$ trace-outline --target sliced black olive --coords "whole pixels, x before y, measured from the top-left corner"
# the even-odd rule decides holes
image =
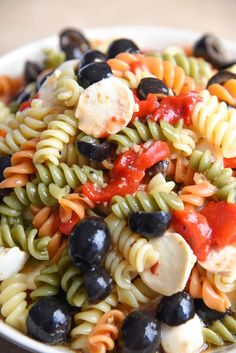
[[[81,59],[84,53],[90,49],[91,49],[91,46],[89,42],[81,31],[74,29],[70,28],[61,32],[59,36],[60,44],[60,48],[65,52],[67,60],[72,59]]]
[[[170,95],[168,87],[167,87],[163,81],[152,77],[142,78],[137,88],[137,92],[138,96],[139,99],[144,100],[146,99],[149,93],[155,94],[158,98],[162,98]]]
[[[101,144],[82,141],[77,141],[77,147],[80,153],[86,157],[90,160],[94,160],[100,162],[104,161],[107,157],[108,158],[111,153],[112,149],[112,144],[107,141],[102,142]]]
[[[36,87],[35,83],[31,83],[27,85],[24,90],[20,92],[16,98],[16,102],[17,106],[21,105],[24,102],[29,100],[35,92],[36,88]]]
[[[195,314],[194,302],[188,293],[184,292],[180,292],[168,297],[163,297],[160,302],[157,308],[156,315],[157,319],[166,324],[170,326],[177,326],[183,324],[193,318]]]
[[[47,79],[53,72],[53,70],[49,70],[45,71],[41,74],[39,76],[36,83],[36,90],[38,91],[41,87],[43,84]]]
[[[105,54],[97,50],[90,50],[86,52],[81,60],[80,67],[80,68],[89,64],[96,62],[104,62],[106,61],[106,57]]]
[[[169,161],[167,160],[164,160],[157,162],[155,165],[147,170],[149,176],[152,177],[158,174],[159,173],[163,174],[164,178],[166,175],[167,171],[169,167]]]
[[[101,218],[97,217],[88,217],[75,226],[72,231],[69,240],[69,253],[75,264],[77,266],[83,270],[85,270],[93,266],[98,265],[103,261],[109,248],[111,244],[111,236],[108,228],[105,222]]]
[[[85,271],[83,276],[84,280],[84,286],[87,292],[89,303],[93,304],[97,303],[103,300],[111,293],[113,286],[113,282],[111,274],[106,271],[105,269],[97,267],[94,267],[89,270]]]
[[[71,324],[71,318],[65,306],[58,300],[54,297],[45,297],[38,300],[31,308],[28,315],[26,323],[28,334],[32,337],[42,342],[52,344],[57,344],[65,341],[66,337],[70,330]]]
[[[144,236],[144,237],[151,238],[158,237],[164,234],[167,229],[169,228],[171,221],[171,214],[168,212],[161,211],[153,212],[145,212],[139,211],[134,213],[129,216],[129,223],[131,230]]]
[[[207,87],[212,84],[216,83],[218,84],[222,84],[231,79],[236,79],[236,74],[232,73],[231,72],[222,70],[222,71],[217,72],[214,76],[211,77],[207,84]]]
[[[204,324],[209,325],[214,321],[223,319],[224,317],[228,312],[228,311],[223,312],[219,312],[215,310],[211,309],[204,303],[202,299],[196,299],[194,300],[195,310],[196,312],[200,318],[204,323]]]
[[[5,179],[4,176],[4,172],[5,168],[10,167],[11,165],[11,157],[7,156],[0,156],[0,182],[4,180]]]
[[[112,72],[110,67],[107,63],[103,62],[96,62],[87,65],[81,68],[78,73],[78,82],[84,89],[95,83],[111,76],[112,76]]]
[[[214,66],[219,69],[223,67],[227,61],[226,53],[225,49],[222,45],[220,39],[216,36],[212,34],[204,34],[195,44],[193,50],[193,55],[197,57],[201,57],[208,61],[209,62]]]
[[[29,61],[26,61],[24,71],[24,76],[27,83],[35,82],[36,81],[38,76],[42,70],[42,69],[37,63]]]
[[[129,39],[122,38],[116,40],[111,43],[108,49],[107,57],[109,58],[113,58],[118,54],[122,52],[136,53],[140,53],[140,49],[138,47],[133,41]]]
[[[159,323],[151,312],[141,311],[133,311],[126,317],[122,325],[121,330],[121,347],[122,345],[121,353],[155,353],[158,349],[160,344],[161,328]]]

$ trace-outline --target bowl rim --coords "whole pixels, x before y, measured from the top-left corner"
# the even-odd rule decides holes
[[[105,27],[100,27],[84,28],[83,31],[89,38],[105,39],[114,36],[121,36],[135,37],[136,42],[139,43],[138,37],[140,36],[147,39],[147,34],[156,35],[161,32],[164,37],[173,38],[172,44],[175,44],[175,41],[185,41],[189,43],[193,42],[197,38],[201,35],[201,32],[197,31],[188,30],[180,28],[157,26],[107,26]],[[8,325],[0,318],[0,336],[18,346],[35,353],[72,353],[75,351],[61,346],[51,346],[37,341],[25,335]],[[38,58],[40,50],[51,45],[58,48],[58,35],[54,35],[37,40],[5,53],[0,57],[0,73],[4,73],[1,68],[6,66],[10,66],[20,58],[20,60],[24,60],[33,51]],[[236,42],[223,38],[222,39],[226,49],[234,53],[236,58]],[[231,349],[236,350],[236,344],[232,344],[234,345],[212,351],[217,353],[229,352]]]

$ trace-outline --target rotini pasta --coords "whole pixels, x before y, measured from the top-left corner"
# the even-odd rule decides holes
[[[224,342],[231,343],[232,343],[236,342],[235,333],[236,335],[236,321],[234,317],[229,315],[228,315],[221,321],[216,321],[209,327],[205,327],[202,329],[204,338],[206,343],[216,346],[220,346],[224,345]]]
[[[219,103],[217,97],[211,95],[207,90],[203,90],[200,95],[202,99],[202,102],[198,102],[195,107],[192,114],[192,123],[195,130],[203,137],[214,147],[222,152],[223,156],[229,158],[235,156],[236,134],[236,110],[232,109],[228,110],[226,103],[223,102]]]
[[[40,239],[37,238],[37,230],[32,228],[25,231],[21,224],[14,225],[11,227],[6,224],[0,224],[0,242],[1,246],[10,247],[10,248],[16,246],[28,253],[33,257],[38,260],[48,260],[49,256],[48,255],[47,246],[50,240],[50,237],[44,237]]]
[[[105,220],[111,233],[113,243],[117,246],[119,250],[126,260],[130,263],[134,270],[138,272],[142,272],[153,265],[158,262],[159,255],[148,242],[146,239],[141,237],[137,234],[133,233],[127,225],[126,222],[118,218],[113,214],[112,214],[105,219]]]
[[[26,297],[27,297],[26,291],[27,289],[27,279],[26,275],[19,273],[6,280],[1,283],[0,288],[0,296],[1,314],[9,325],[14,327],[17,329],[26,333],[26,321],[28,313]]]
[[[230,105],[234,107],[236,106],[236,93],[235,95],[236,89],[236,79],[231,79],[222,84],[214,83],[210,84],[207,88],[210,93],[212,96],[216,96],[219,100],[219,101],[223,101]]]
[[[116,307],[118,303],[117,294],[114,292],[109,295],[105,300],[93,306],[85,306],[80,313],[76,314],[74,318],[76,326],[72,329],[71,334],[72,341],[71,346],[74,349],[83,349],[87,346],[88,336],[92,331],[94,327],[98,322],[104,313],[109,312],[111,309]]]
[[[39,275],[35,277],[34,281],[36,286],[36,289],[32,291],[30,295],[33,300],[35,300],[43,296],[52,296],[57,294],[59,290],[60,286],[60,276],[58,272],[58,268],[56,264],[49,266],[47,266],[41,270]]]
[[[90,353],[101,353],[113,350],[115,346],[114,342],[118,337],[119,332],[119,328],[121,324],[125,317],[124,313],[121,311],[113,309],[102,316],[97,324],[89,335],[88,340],[88,348]]]

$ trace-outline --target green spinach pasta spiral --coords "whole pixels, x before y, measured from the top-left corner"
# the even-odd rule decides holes
[[[91,306],[83,307],[81,312],[76,314],[74,318],[75,323],[75,327],[72,329],[71,334],[72,341],[71,346],[74,349],[82,349],[86,347],[89,333],[91,332],[93,328],[97,323],[102,315],[104,313],[108,312],[112,308],[117,306],[118,302],[117,294],[115,289],[105,300],[95,305]]]
[[[49,237],[37,238],[37,230],[32,228],[25,230],[23,226],[19,224],[12,227],[6,224],[0,224],[0,245],[2,246],[11,248],[16,246],[28,253],[33,257],[38,260],[48,260],[49,258],[47,248],[48,243],[52,239]]]
[[[212,162],[212,157],[209,151],[202,152],[197,150],[195,150],[192,155],[190,159],[190,164],[193,169],[198,171],[206,176],[212,184],[214,184],[218,189],[215,195],[221,200],[226,200],[231,203],[236,203],[236,178],[232,176],[233,172],[231,168],[224,168],[220,159],[216,159],[215,162]]]
[[[35,283],[36,289],[31,292],[30,296],[33,300],[37,299],[41,297],[50,296],[56,295],[58,292],[60,288],[60,276],[58,272],[58,266],[55,264],[47,266],[41,270],[39,275],[35,277],[34,281]]]
[[[110,214],[105,220],[111,233],[113,244],[116,245],[120,252],[124,257],[131,265],[135,271],[139,272],[143,272],[145,268],[149,268],[153,265],[158,262],[159,254],[146,239],[137,234],[133,233],[128,226],[126,222],[118,218],[114,214]]]
[[[171,209],[183,209],[184,207],[182,200],[174,193],[172,191],[175,186],[175,182],[166,182],[164,177],[160,174],[157,174],[152,180],[149,184],[148,189],[148,193],[146,192],[139,191],[133,196],[128,194],[124,197],[118,196],[114,196],[112,199],[112,210],[115,215],[119,218],[127,218],[130,213],[140,211],[150,212],[159,210],[168,211]]]
[[[156,54],[154,55],[165,60],[169,61],[174,64],[175,64],[180,67],[184,70],[185,74],[191,77],[198,83],[203,83],[205,84],[209,78],[213,75],[213,71],[212,67],[208,62],[201,58],[196,58],[191,56],[187,56],[185,53],[179,52],[181,53],[172,54],[168,53],[160,54]]]
[[[61,259],[58,264],[58,271],[60,275],[61,279],[61,287],[66,293],[66,297],[69,304],[73,306],[80,307],[85,303],[87,299],[87,295],[83,285],[83,277],[80,270],[74,266],[71,259],[68,255],[64,255]]]
[[[48,163],[47,166],[39,164],[36,164],[35,166],[37,170],[40,181],[46,185],[53,183],[59,187],[63,187],[69,185],[70,188],[75,189],[78,185],[86,183],[89,180],[100,185],[104,184],[103,183],[103,173],[101,170],[97,170],[85,165],[82,168],[75,164],[70,167],[65,163],[61,163],[57,166],[52,163]]]
[[[205,341],[206,342],[212,345],[216,346],[220,346],[224,345],[224,342],[231,343],[235,343],[236,341],[236,321],[234,317],[229,315],[228,315],[221,321],[216,321],[209,327],[204,327],[203,330],[203,334]]]
[[[26,292],[27,288],[27,277],[23,274],[19,273],[3,281],[0,286],[0,296],[1,314],[5,319],[6,323],[21,331],[26,333],[26,321],[28,313],[26,297],[28,296]]]
[[[59,52],[53,49],[45,49],[43,52],[45,56],[44,62],[45,68],[48,68],[55,69],[65,61],[65,53],[61,51]]]

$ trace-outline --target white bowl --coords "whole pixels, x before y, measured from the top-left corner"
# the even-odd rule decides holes
[[[133,39],[137,43],[139,47],[147,49],[161,49],[174,44],[192,44],[200,35],[200,33],[172,28],[144,26],[130,27],[110,27],[89,29],[84,31],[87,36],[92,39],[106,39],[114,37],[125,37]],[[23,71],[24,62],[28,59],[33,59],[40,60],[42,57],[42,48],[58,48],[58,36],[53,36],[48,38],[29,44],[2,56],[0,59],[0,74],[19,75]],[[7,325],[2,321],[0,319],[0,335],[10,341],[32,352],[43,353],[71,353],[75,351],[58,346],[51,346],[43,344],[24,335]],[[236,43],[227,40],[223,40],[226,50],[232,53],[232,57],[236,57]],[[229,352],[236,352],[236,345],[217,350],[218,353]]]

